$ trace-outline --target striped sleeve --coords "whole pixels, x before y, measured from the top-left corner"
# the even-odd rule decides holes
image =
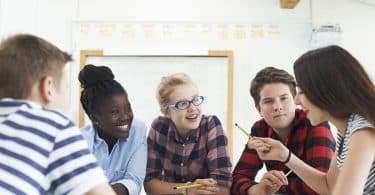
[[[375,128],[370,122],[363,117],[357,114],[352,114],[349,119],[348,125],[347,129],[351,132],[349,133],[353,133],[358,130],[365,128]]]
[[[49,157],[49,165],[47,171],[47,175],[51,182],[50,191],[56,194],[81,194],[86,192],[98,185],[105,182],[108,182],[101,168],[97,165],[95,157],[89,152],[87,144],[80,132],[78,128],[73,126],[61,131],[56,137],[53,149]]]

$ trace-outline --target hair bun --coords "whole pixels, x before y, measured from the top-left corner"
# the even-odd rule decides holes
[[[115,79],[114,78],[114,76],[111,70],[106,66],[97,66],[90,64],[88,64],[83,67],[83,68],[79,73],[78,79],[79,79],[82,88],[87,88],[92,87],[96,85],[101,82],[111,80]]]

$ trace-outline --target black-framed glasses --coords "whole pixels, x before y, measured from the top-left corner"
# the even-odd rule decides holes
[[[170,104],[165,106],[168,108],[172,108],[176,109],[183,110],[187,109],[190,105],[191,104],[195,105],[193,106],[198,106],[203,103],[204,99],[204,97],[202,96],[197,96],[195,97],[191,100],[183,100],[179,101],[174,104]]]

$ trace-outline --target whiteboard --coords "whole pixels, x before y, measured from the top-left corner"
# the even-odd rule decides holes
[[[205,97],[203,105],[203,114],[212,114],[217,115],[223,124],[223,127],[226,127],[227,104],[227,69],[228,59],[224,57],[202,57],[196,56],[184,57],[162,56],[164,57],[152,56],[145,57],[137,56],[106,56],[102,57],[92,56],[87,58],[87,64],[93,64],[99,66],[104,65],[110,67],[114,74],[117,81],[124,87],[128,94],[129,98],[135,117],[140,119],[145,122],[149,128],[154,118],[161,115],[160,109],[156,99],[156,89],[161,77],[179,72],[187,73],[197,85],[199,93]],[[88,122],[87,116],[84,123]]]

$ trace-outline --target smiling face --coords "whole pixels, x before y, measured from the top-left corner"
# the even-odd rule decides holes
[[[312,125],[316,125],[321,123],[325,121],[327,121],[329,115],[328,112],[325,111],[321,109],[315,105],[308,99],[300,88],[297,88],[298,90],[295,100],[296,104],[301,105],[302,108],[308,113],[307,116],[310,121]]]
[[[296,105],[293,98],[290,87],[286,84],[282,83],[271,83],[269,84],[265,84],[259,93],[260,97],[259,106],[258,104],[257,108],[260,114],[264,119],[267,123],[269,125],[276,130],[280,130],[289,129],[292,122],[294,120],[295,114]]]
[[[133,113],[130,104],[126,95],[124,94],[118,94],[104,99],[98,107],[96,111],[92,114],[90,118],[97,128],[100,133],[108,137],[117,138],[128,138],[131,125],[133,118]]]
[[[170,108],[166,109],[165,114],[168,117],[173,121],[177,128],[179,132],[183,135],[192,130],[198,128],[202,117],[202,105],[195,106],[191,103],[186,109],[182,110],[174,108]],[[182,85],[174,86],[173,92],[168,96],[169,104],[174,104],[182,100],[189,100],[189,101],[198,96],[198,91],[196,87],[192,84],[186,84]]]

